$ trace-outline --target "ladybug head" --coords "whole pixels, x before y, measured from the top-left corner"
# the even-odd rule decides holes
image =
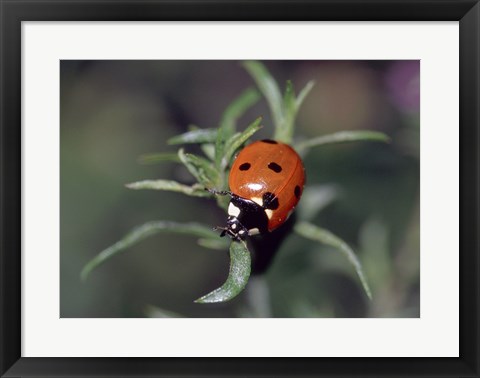
[[[262,233],[267,231],[268,219],[264,210],[262,207],[252,201],[240,197],[233,194],[228,209],[227,227],[219,228],[223,230],[220,236],[228,235],[234,240],[245,240],[247,236]]]
[[[260,234],[268,231],[268,216],[263,207],[256,203],[248,199],[243,198],[233,193],[225,191],[222,192],[210,189],[206,189],[213,194],[222,195],[230,195],[231,199],[228,208],[228,215],[226,227],[216,227],[215,229],[223,230],[220,236],[223,237],[227,235],[235,241],[241,240],[245,240],[247,236]]]
[[[244,240],[248,234],[248,230],[242,225],[236,216],[229,215],[227,219],[227,226],[223,228],[217,226],[217,229],[221,229],[223,230],[220,236],[223,237],[227,235],[233,239],[231,240]]]

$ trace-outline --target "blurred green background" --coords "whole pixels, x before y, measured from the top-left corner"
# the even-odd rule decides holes
[[[61,317],[155,317],[170,316],[205,317],[419,317],[419,133],[420,61],[263,61],[282,88],[289,78],[298,91],[312,78],[316,83],[299,112],[295,138],[299,140],[343,130],[380,130],[391,137],[391,144],[362,142],[313,148],[305,160],[309,200],[298,206],[297,215],[331,231],[348,242],[359,256],[372,289],[373,301],[368,300],[352,267],[340,252],[292,235],[283,245],[266,274],[252,277],[245,291],[231,302],[220,304],[194,304],[194,300],[220,286],[228,275],[229,261],[228,252],[210,250],[197,245],[194,237],[160,234],[147,239],[98,267],[83,284],[79,272],[91,258],[118,240],[134,227],[152,220],[194,221],[213,226],[225,224],[226,215],[211,200],[162,191],[131,191],[124,184],[145,179],[170,178],[186,183],[194,183],[186,169],[177,164],[141,165],[137,160],[140,155],[153,152],[175,152],[177,148],[166,144],[168,138],[185,131],[191,123],[203,127],[216,127],[226,106],[245,89],[255,85],[252,79],[237,61],[61,61],[61,301]],[[263,99],[238,122],[241,130],[261,114],[264,127],[253,139],[270,138],[273,131],[267,103]],[[199,151],[188,145],[187,150]]]

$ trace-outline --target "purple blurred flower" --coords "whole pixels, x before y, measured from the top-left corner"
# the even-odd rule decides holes
[[[386,73],[385,81],[393,102],[404,112],[418,112],[420,107],[420,60],[404,60],[395,62]]]

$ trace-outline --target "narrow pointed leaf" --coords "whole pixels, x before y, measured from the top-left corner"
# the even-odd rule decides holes
[[[225,302],[230,300],[237,296],[246,286],[251,270],[251,259],[250,254],[244,242],[232,242],[230,248],[230,266],[229,275],[225,283],[219,288],[200,298],[195,301],[197,303],[208,303]]]
[[[180,160],[177,153],[152,153],[150,154],[144,154],[142,155],[137,159],[138,163],[146,165],[159,163],[164,162],[176,162],[176,163],[180,162]]]
[[[296,108],[297,112],[298,112],[305,99],[315,85],[315,82],[312,80],[313,81],[309,81],[306,85],[300,92],[296,99]]]
[[[369,299],[372,299],[372,294],[359,259],[349,245],[338,237],[329,231],[306,222],[302,222],[295,225],[295,231],[300,235],[304,237],[335,248],[342,252],[353,266],[360,280],[364,290]]]
[[[240,94],[227,108],[223,114],[218,131],[217,137],[215,141],[215,156],[216,166],[219,167],[224,153],[225,143],[235,134],[237,120],[252,106],[260,100],[260,94],[253,88],[249,88]]]
[[[297,112],[297,110],[295,94],[292,82],[289,80],[287,80],[283,103],[283,120],[279,127],[276,128],[274,138],[275,140],[279,140],[284,142],[290,144],[292,140],[294,124]]]
[[[168,140],[168,144],[172,145],[183,144],[210,143],[214,143],[217,137],[217,129],[210,128],[212,129],[198,129],[192,130],[187,132],[173,137]]]
[[[306,152],[309,148],[328,144],[343,143],[361,141],[385,142],[388,143],[391,139],[383,133],[375,131],[365,130],[359,131],[343,131],[314,138],[295,144],[295,149],[299,152]]]
[[[224,158],[222,161],[222,169],[225,169],[229,164],[232,157],[237,150],[253,135],[262,127],[261,122],[263,118],[259,117],[242,132],[237,134],[228,141],[225,151]]]
[[[257,61],[247,61],[242,64],[252,77],[260,90],[266,99],[270,109],[274,123],[275,128],[280,128],[283,121],[282,96],[279,87],[274,79],[263,64]]]
[[[164,180],[160,179],[158,180],[144,180],[127,184],[126,187],[130,189],[137,190],[161,190],[177,192],[185,194],[190,196],[201,197],[209,197],[212,195],[210,193],[206,192],[203,185],[196,185],[190,186],[182,184],[172,180]]]
[[[153,221],[145,224],[134,229],[119,241],[101,252],[85,265],[81,272],[81,279],[85,280],[92,271],[101,264],[113,256],[150,236],[151,236],[160,232],[170,232],[194,236],[202,238],[218,238],[218,235],[210,227],[195,223],[179,223],[168,221]]]
[[[197,156],[193,154],[185,153],[182,148],[178,151],[178,155],[183,164],[187,167],[188,171],[193,175],[198,182],[204,186],[212,188],[216,187],[218,182],[218,174],[212,164],[207,160],[201,157]]]

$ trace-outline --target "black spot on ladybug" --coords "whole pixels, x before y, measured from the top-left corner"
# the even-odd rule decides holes
[[[265,192],[262,197],[263,203],[263,208],[272,210],[276,210],[279,206],[279,203],[278,198],[276,198],[274,194],[270,192]]]
[[[280,173],[282,171],[282,167],[276,163],[274,162],[272,162],[268,164],[268,168],[277,173]]]
[[[297,199],[299,199],[301,194],[301,189],[298,185],[296,186],[295,186],[294,190],[294,194]]]
[[[247,162],[248,163],[244,163],[239,166],[239,169],[242,171],[247,171],[249,168],[250,170],[251,164]]]
[[[265,139],[261,140],[262,142],[270,144],[277,144],[279,143],[275,141],[270,139]]]

